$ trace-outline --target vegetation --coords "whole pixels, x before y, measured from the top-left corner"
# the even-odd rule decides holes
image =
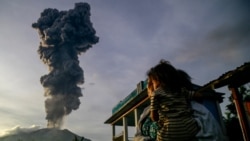
[[[224,118],[225,125],[226,127],[227,133],[229,140],[230,141],[244,141],[242,132],[239,121],[237,114],[236,108],[233,102],[233,99],[231,95],[229,98],[230,103],[226,106],[226,111],[228,112],[224,113],[227,115]],[[250,85],[246,86],[243,86],[239,87],[239,92],[242,96],[242,98],[243,102],[250,101]]]

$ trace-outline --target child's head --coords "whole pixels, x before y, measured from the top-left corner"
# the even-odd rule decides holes
[[[181,79],[179,73],[179,71],[173,67],[170,63],[170,62],[164,60],[160,60],[160,62],[155,66],[150,69],[147,73],[149,84],[157,83],[155,85],[159,86],[165,89],[168,89],[172,91],[178,91],[180,90],[182,86]]]

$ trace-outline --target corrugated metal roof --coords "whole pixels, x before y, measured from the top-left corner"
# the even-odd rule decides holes
[[[238,87],[247,83],[250,82],[250,62],[247,62],[233,70],[231,70],[225,73],[216,79],[211,81],[203,86],[203,88],[210,88],[214,89],[229,85],[229,86]]]

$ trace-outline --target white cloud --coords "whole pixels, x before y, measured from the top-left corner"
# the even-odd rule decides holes
[[[18,125],[10,129],[7,129],[4,131],[3,132],[0,136],[2,137],[5,136],[17,134],[24,133],[28,133],[41,129],[41,127],[37,125],[32,125],[29,127],[21,127]]]

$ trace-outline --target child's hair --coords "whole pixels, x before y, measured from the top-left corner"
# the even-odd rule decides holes
[[[191,82],[191,78],[186,72],[182,70],[178,70],[169,63],[171,62],[163,60],[160,60],[159,64],[158,64],[150,69],[147,73],[148,78],[154,79],[154,80],[158,81],[161,87],[165,89],[173,91],[177,91],[181,90],[182,87],[190,88],[192,84]]]

